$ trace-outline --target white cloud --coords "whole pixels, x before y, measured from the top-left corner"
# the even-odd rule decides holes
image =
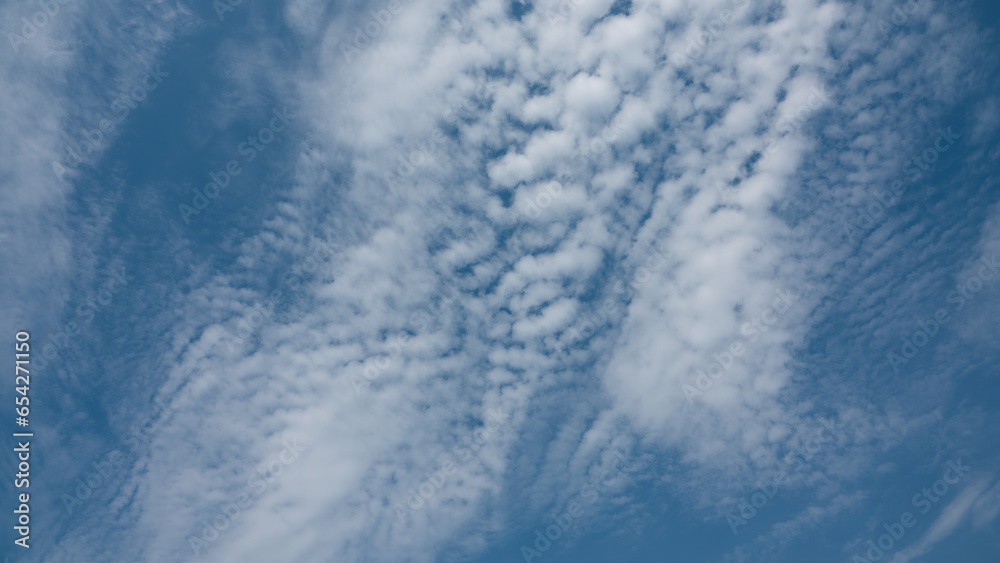
[[[864,110],[954,72],[940,65],[923,74],[894,76],[900,60],[914,51],[904,40],[876,49],[878,30],[864,23],[873,15],[860,5],[792,0],[754,24],[742,10],[702,54],[679,71],[670,61],[686,35],[716,20],[725,3],[632,2],[629,14],[607,15],[611,0],[581,2],[565,21],[546,17],[557,2],[541,3],[519,23],[506,17],[507,3],[493,0],[452,8],[443,24],[438,3],[411,0],[354,61],[346,63],[338,46],[366,14],[319,14],[317,4],[293,1],[284,12],[304,48],[300,68],[268,68],[274,83],[293,82],[308,132],[296,166],[294,183],[263,228],[237,247],[244,257],[230,273],[190,277],[195,290],[176,293],[186,325],[177,327],[164,390],[176,415],[167,420],[117,498],[131,500],[123,512],[139,522],[114,544],[135,560],[184,560],[190,557],[186,539],[288,435],[299,437],[309,450],[260,501],[210,547],[212,561],[280,560],[431,561],[445,544],[475,551],[503,523],[513,495],[537,513],[612,463],[608,451],[636,447],[635,432],[655,451],[674,451],[693,478],[674,493],[711,513],[714,499],[744,487],[752,474],[775,465],[785,447],[814,425],[818,408],[793,379],[796,347],[804,341],[844,253],[829,225],[858,199],[867,178],[831,172],[821,205],[802,192],[820,156],[851,169],[892,168],[916,127],[901,117],[865,115]],[[268,267],[265,258],[277,248],[301,258],[311,245],[306,232],[334,243],[338,251],[297,288],[283,287],[283,302],[242,349],[231,351],[221,336],[258,301],[237,290]],[[425,508],[401,524],[392,507],[495,407],[513,412],[512,430],[483,445],[479,460],[460,467]],[[902,437],[884,429],[915,427],[833,401],[825,406],[847,427],[844,449],[861,458]],[[695,404],[688,404],[681,387],[739,340],[747,349]],[[612,284],[640,268],[651,244],[670,254],[668,266],[651,272],[626,303]],[[364,395],[355,394],[350,378],[383,357],[386,343],[404,333],[410,338]],[[819,117],[833,111],[848,125],[825,125],[825,139],[859,145],[823,156],[806,117]],[[608,324],[562,350],[569,331],[609,298],[620,301],[603,314]],[[857,500],[846,494],[829,510],[811,508],[776,530],[793,535]],[[556,179],[561,191],[532,218],[521,210]],[[432,157],[402,169],[399,160],[434,138]],[[787,223],[776,213],[799,202],[814,215]],[[731,201],[720,202],[717,184],[745,175]],[[830,83],[832,103],[810,107],[811,89]],[[800,295],[789,308],[777,312],[776,289]],[[931,100],[906,99],[929,112],[949,93],[933,91]],[[925,42],[953,32],[946,21],[936,22]],[[577,405],[573,387],[603,392]],[[753,340],[743,328],[756,317],[766,318]],[[959,41],[933,60],[953,58],[965,45]],[[558,395],[564,412],[540,409]],[[329,199],[337,201],[330,213],[312,213]],[[843,461],[838,470],[855,476],[859,468]],[[459,292],[455,300],[441,300],[445,286]],[[88,537],[82,531],[64,544],[78,546]],[[756,151],[753,173],[739,172]],[[526,431],[552,425],[551,436]],[[241,68],[243,82],[258,74]],[[890,236],[888,249],[906,243]]]
[[[926,533],[915,543],[895,555],[892,560],[893,563],[906,563],[929,552],[933,546],[941,541],[954,532],[973,506],[987,485],[983,480],[970,486],[946,507],[942,509],[941,514],[933,523]]]

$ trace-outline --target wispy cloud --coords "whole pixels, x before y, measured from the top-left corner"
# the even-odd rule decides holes
[[[781,491],[805,495],[801,511],[768,513],[765,540],[777,549],[867,499],[853,481],[884,452],[928,425],[931,415],[904,407],[888,412],[841,378],[848,367],[875,357],[888,374],[882,344],[913,330],[900,319],[914,310],[904,297],[885,297],[896,286],[879,261],[929,235],[906,226],[914,207],[927,203],[916,180],[847,243],[842,226],[874,202],[868,185],[889,186],[914,154],[926,165],[927,123],[939,123],[954,91],[945,85],[968,77],[973,38],[956,37],[967,24],[934,4],[890,6],[807,0],[774,3],[543,0],[519,11],[499,0],[445,5],[427,0],[324,7],[311,0],[293,0],[274,11],[295,63],[276,64],[266,40],[239,80],[282,85],[245,142],[226,137],[210,173],[168,206],[185,257],[173,266],[161,342],[141,357],[156,373],[154,393],[170,410],[105,495],[76,514],[48,561],[98,559],[110,550],[126,560],[437,561],[442,553],[472,556],[517,526],[546,527],[530,541],[555,540],[543,513],[555,505],[577,522],[570,499],[616,467],[616,452],[650,451],[683,475],[664,478],[640,463],[629,483],[657,482],[725,535],[724,514],[764,475],[774,475],[795,448],[808,445],[824,419],[838,420],[837,440],[822,449],[825,463],[796,470]],[[52,186],[50,162],[109,106],[106,97],[89,95],[73,118],[48,99],[31,166],[5,165],[11,178],[40,188],[43,195],[9,196],[16,209],[40,208],[69,193],[86,165]],[[290,162],[258,181],[275,185],[230,218],[220,195],[234,193],[250,154],[276,154],[279,141]],[[123,85],[146,72],[172,34],[168,28],[145,42],[113,43],[116,54],[139,48],[137,61],[122,57],[114,78]],[[247,492],[247,475],[265,477],[286,436],[296,436],[309,449],[270,486]],[[963,492],[919,545],[929,547],[952,530],[974,503]],[[477,440],[476,463],[451,462],[456,447],[483,430],[496,412],[512,413],[488,439]],[[49,233],[56,255],[50,271],[71,275],[69,237]],[[18,127],[29,105],[18,98],[17,108],[0,110],[3,123]],[[214,255],[191,251],[200,229],[212,229]],[[213,9],[224,26],[244,16],[232,2]],[[88,526],[114,513],[122,527],[109,535]],[[246,135],[223,99],[216,119]],[[38,91],[72,72],[67,64],[31,87]],[[287,101],[294,109],[294,132],[276,112]],[[16,232],[0,248],[8,253],[33,232]],[[816,493],[825,473],[844,481]],[[818,340],[839,352],[817,360]],[[848,328],[828,339],[821,332],[834,324]],[[598,512],[621,499],[595,498]],[[837,355],[853,345],[865,353]]]

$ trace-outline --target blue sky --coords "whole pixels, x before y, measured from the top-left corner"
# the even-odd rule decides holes
[[[1000,115],[997,7],[992,3],[704,0],[399,1],[187,3],[177,0],[85,4],[57,1],[0,6],[5,45],[0,56],[0,243],[4,334],[31,331],[32,548],[17,547],[9,524],[1,553],[10,561],[581,562],[993,562],[1000,558],[1000,388],[996,383],[1000,308]],[[3,506],[16,507],[13,479],[4,478]],[[16,473],[14,455],[0,457],[5,475]],[[14,403],[12,380],[0,397]]]

